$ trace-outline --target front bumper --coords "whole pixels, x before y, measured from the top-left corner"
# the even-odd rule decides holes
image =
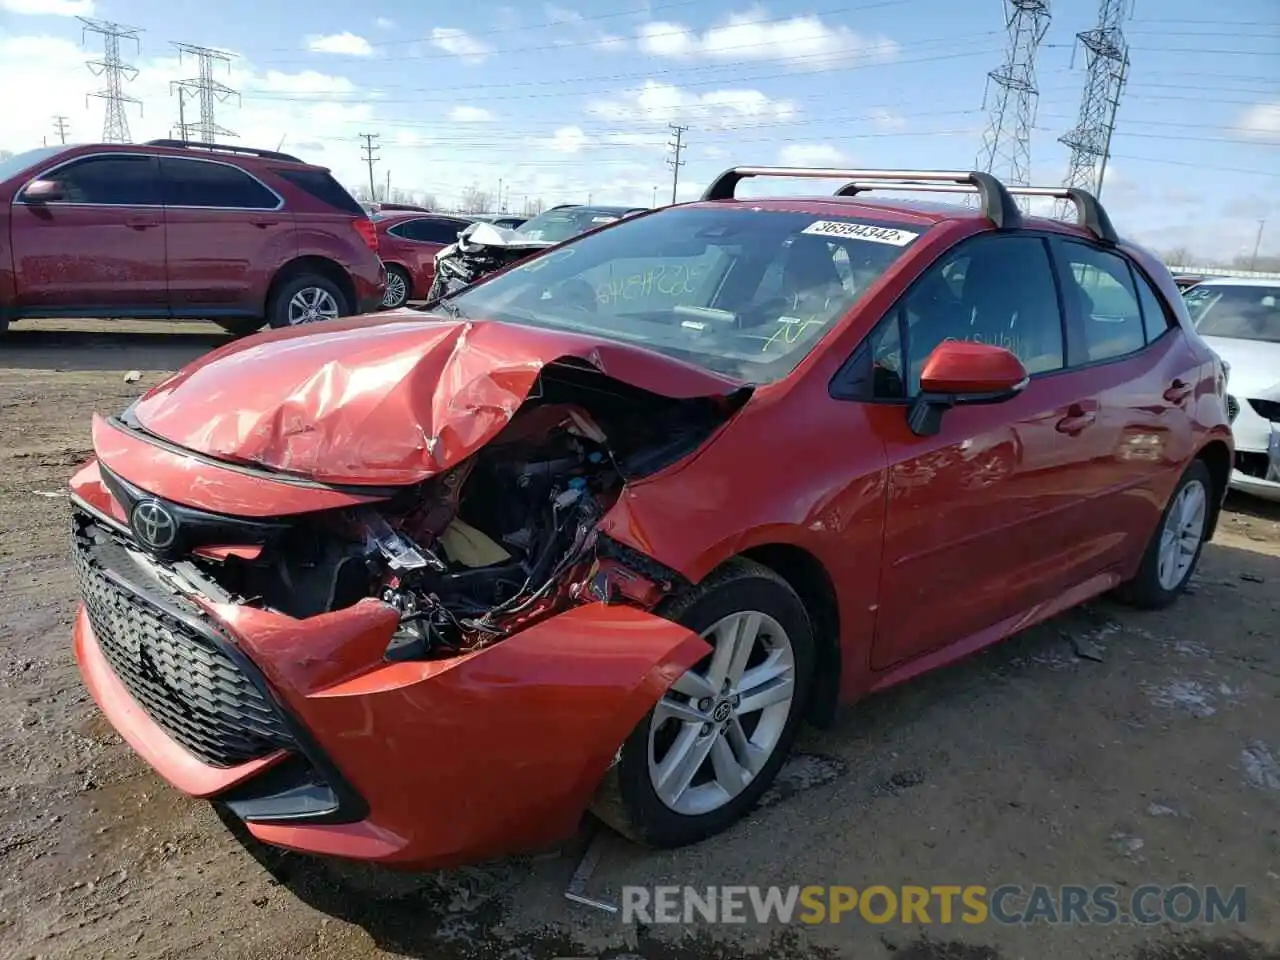
[[[189,795],[224,802],[260,841],[300,851],[426,868],[450,866],[542,846],[570,836],[624,739],[676,678],[710,651],[706,643],[688,630],[635,608],[597,603],[575,607],[478,652],[445,660],[389,663],[382,657],[398,619],[392,609],[371,599],[341,611],[300,621],[264,610],[168,596],[121,561],[112,566],[110,550],[98,551],[77,536],[77,566],[85,599],[74,626],[75,651],[85,684],[113,727],[170,784]],[[208,731],[257,703],[253,690],[279,717],[256,741],[213,736]],[[110,584],[110,601],[145,619],[165,607],[170,619],[132,640],[98,634],[123,631],[122,620],[103,614],[102,583]],[[226,670],[242,670],[254,689],[247,692],[226,680]],[[168,697],[187,710],[185,722],[152,698]],[[225,645],[225,662],[207,656],[210,635]],[[191,676],[180,674],[178,650],[187,650]],[[140,676],[162,685],[156,695],[138,684]],[[77,522],[91,526],[104,521],[80,516]]]
[[[1243,430],[1233,430],[1236,434],[1236,446],[1235,465],[1231,476],[1230,485],[1233,489],[1276,502],[1280,502],[1280,424],[1269,423],[1256,416],[1252,418],[1265,426],[1250,425],[1255,427],[1247,433],[1243,445],[1240,436]]]

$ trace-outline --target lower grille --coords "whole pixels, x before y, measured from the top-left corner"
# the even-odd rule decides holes
[[[1240,411],[1240,405],[1238,399],[1231,395],[1227,395],[1226,400],[1227,410],[1229,422],[1234,422]]]
[[[73,521],[73,552],[78,584],[92,628],[106,661],[140,706],[172,738],[205,763],[220,767],[234,766],[294,745],[277,708],[229,654],[200,610],[153,579],[113,537],[93,519],[78,513]]]

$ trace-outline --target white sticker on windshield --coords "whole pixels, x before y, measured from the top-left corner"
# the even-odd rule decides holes
[[[596,216],[591,219],[591,223],[606,223],[613,222],[619,218],[612,216]]]
[[[819,220],[800,231],[804,234],[850,238],[903,247],[918,237],[918,233],[898,229],[845,221],[833,221]]]

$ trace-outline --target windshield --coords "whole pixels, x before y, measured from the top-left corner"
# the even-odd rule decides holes
[[[1187,290],[1184,298],[1193,321],[1199,333],[1204,336],[1280,343],[1280,286],[1202,285]]]
[[[43,161],[61,152],[67,148],[60,146],[39,148],[22,152],[8,157],[0,157],[0,183]]]
[[[443,301],[444,309],[458,316],[578,331],[636,344],[750,382],[763,383],[785,376],[885,270],[915,242],[919,234],[889,224],[797,213],[730,208],[686,208],[676,207],[627,220],[531,258]]]
[[[520,225],[516,231],[529,239],[558,243],[597,227],[620,218],[622,212],[586,207],[573,207],[547,211]]]

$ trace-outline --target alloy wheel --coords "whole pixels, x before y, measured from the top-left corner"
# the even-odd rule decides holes
[[[1193,480],[1182,487],[1167,512],[1162,530],[1157,565],[1157,579],[1164,590],[1175,590],[1187,576],[1201,544],[1206,527],[1208,500],[1206,488],[1199,480]]]
[[[337,301],[330,292],[321,287],[304,287],[296,292],[289,301],[287,318],[289,326],[336,318],[340,315]]]
[[[404,277],[396,271],[388,271],[386,287],[382,301],[383,308],[394,308],[403,304],[407,298],[407,288]]]
[[[702,636],[715,648],[709,659],[682,675],[655,707],[649,729],[649,777],[655,794],[667,807],[680,814],[697,816],[718,810],[742,792],[762,770],[782,739],[795,694],[796,659],[788,634],[776,620],[761,612],[743,611],[729,615],[711,626]]]

